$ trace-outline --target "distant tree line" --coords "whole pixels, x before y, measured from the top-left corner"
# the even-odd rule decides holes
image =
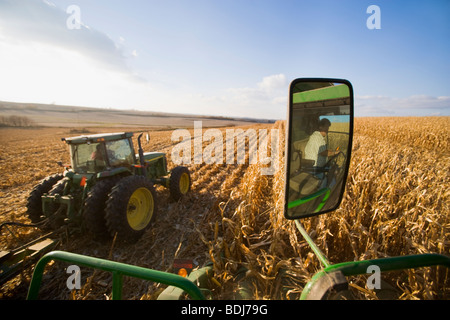
[[[0,126],[7,127],[29,127],[36,126],[36,122],[28,117],[26,116],[22,116],[13,115],[9,116],[0,116]]]

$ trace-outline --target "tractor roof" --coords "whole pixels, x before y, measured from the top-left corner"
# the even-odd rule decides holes
[[[93,143],[107,141],[112,141],[130,138],[130,137],[134,136],[132,132],[123,132],[119,133],[106,133],[100,134],[86,135],[68,138],[62,138],[62,140],[69,144],[76,144]]]

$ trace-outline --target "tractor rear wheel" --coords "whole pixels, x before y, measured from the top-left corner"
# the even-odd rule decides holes
[[[42,207],[42,198],[41,200],[42,195],[49,192],[57,182],[63,178],[63,174],[56,174],[49,176],[44,179],[38,184],[34,187],[27,199],[27,205],[26,203],[27,210],[27,214],[31,221],[34,223],[40,222],[43,214]]]
[[[191,183],[190,173],[187,167],[179,166],[173,169],[170,176],[169,187],[170,193],[172,198],[177,201],[190,191]]]
[[[96,183],[90,191],[89,191],[84,204],[83,223],[86,228],[93,236],[101,238],[107,238],[109,234],[105,218],[106,202],[112,189],[120,178],[107,178],[109,179],[102,180]]]
[[[114,186],[106,203],[106,207],[105,216],[107,228],[113,237],[117,234],[117,238],[126,242],[135,242],[140,239],[146,230],[150,225],[156,214],[157,210],[156,193],[152,182],[143,176],[130,176],[122,179]]]

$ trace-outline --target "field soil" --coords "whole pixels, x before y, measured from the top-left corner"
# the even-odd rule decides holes
[[[109,240],[99,241],[86,234],[65,232],[59,236],[60,243],[58,249],[168,272],[173,271],[172,264],[175,258],[190,258],[200,267],[209,262],[213,263],[215,284],[212,293],[214,299],[239,299],[239,283],[235,273],[243,267],[247,270],[244,279],[251,282],[251,299],[297,299],[305,285],[322,266],[296,229],[294,222],[283,219],[285,122],[279,121],[274,124],[254,124],[238,127],[244,130],[278,130],[280,151],[274,175],[263,175],[262,170],[267,166],[260,163],[250,163],[249,154],[259,140],[245,139],[245,163],[191,163],[187,165],[191,173],[192,187],[190,194],[178,202],[170,201],[168,189],[157,187],[158,209],[157,219],[138,242],[132,245]],[[431,117],[427,118],[356,118],[351,166],[343,201],[339,209],[329,214],[301,220],[304,227],[332,263],[422,253],[449,254],[450,170],[450,117]],[[69,151],[60,138],[89,133],[135,130],[139,128],[87,128],[52,127],[48,128],[0,128],[0,223],[8,221],[31,223],[26,214],[26,199],[34,186],[47,176],[63,171],[55,162],[70,163]],[[356,299],[450,299],[450,276],[447,268],[431,267],[382,274],[382,290],[367,289],[367,276],[349,277],[351,296]],[[111,298],[112,277],[109,273],[81,268],[82,289],[70,291],[67,287],[67,263],[53,262],[46,269],[39,295],[40,299],[102,300]],[[155,299],[166,286],[126,277],[123,290],[123,299]],[[0,250],[8,250],[43,235],[39,228],[10,227],[1,231]],[[144,151],[166,152],[170,169],[175,166],[171,158],[172,151],[177,142],[171,140],[173,129],[158,128],[150,131],[150,143],[144,145]],[[30,267],[0,287],[0,299],[25,299],[33,269]],[[219,128],[226,137],[226,129],[239,129],[235,126]],[[203,140],[203,149],[212,142]]]

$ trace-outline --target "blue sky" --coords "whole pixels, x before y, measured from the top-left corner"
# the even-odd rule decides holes
[[[322,77],[345,78],[353,83],[355,94],[355,115],[360,116],[407,116],[450,115],[450,86],[447,79],[450,74],[450,1],[397,1],[331,0],[327,1],[263,0],[158,0],[47,0],[0,0],[0,100],[198,114],[279,119],[285,119],[289,82],[298,77]],[[368,29],[366,23],[372,15],[366,11],[371,4],[380,7],[380,29]],[[69,29],[66,21],[74,22],[73,11],[66,12],[72,4],[79,8],[80,28]]]

